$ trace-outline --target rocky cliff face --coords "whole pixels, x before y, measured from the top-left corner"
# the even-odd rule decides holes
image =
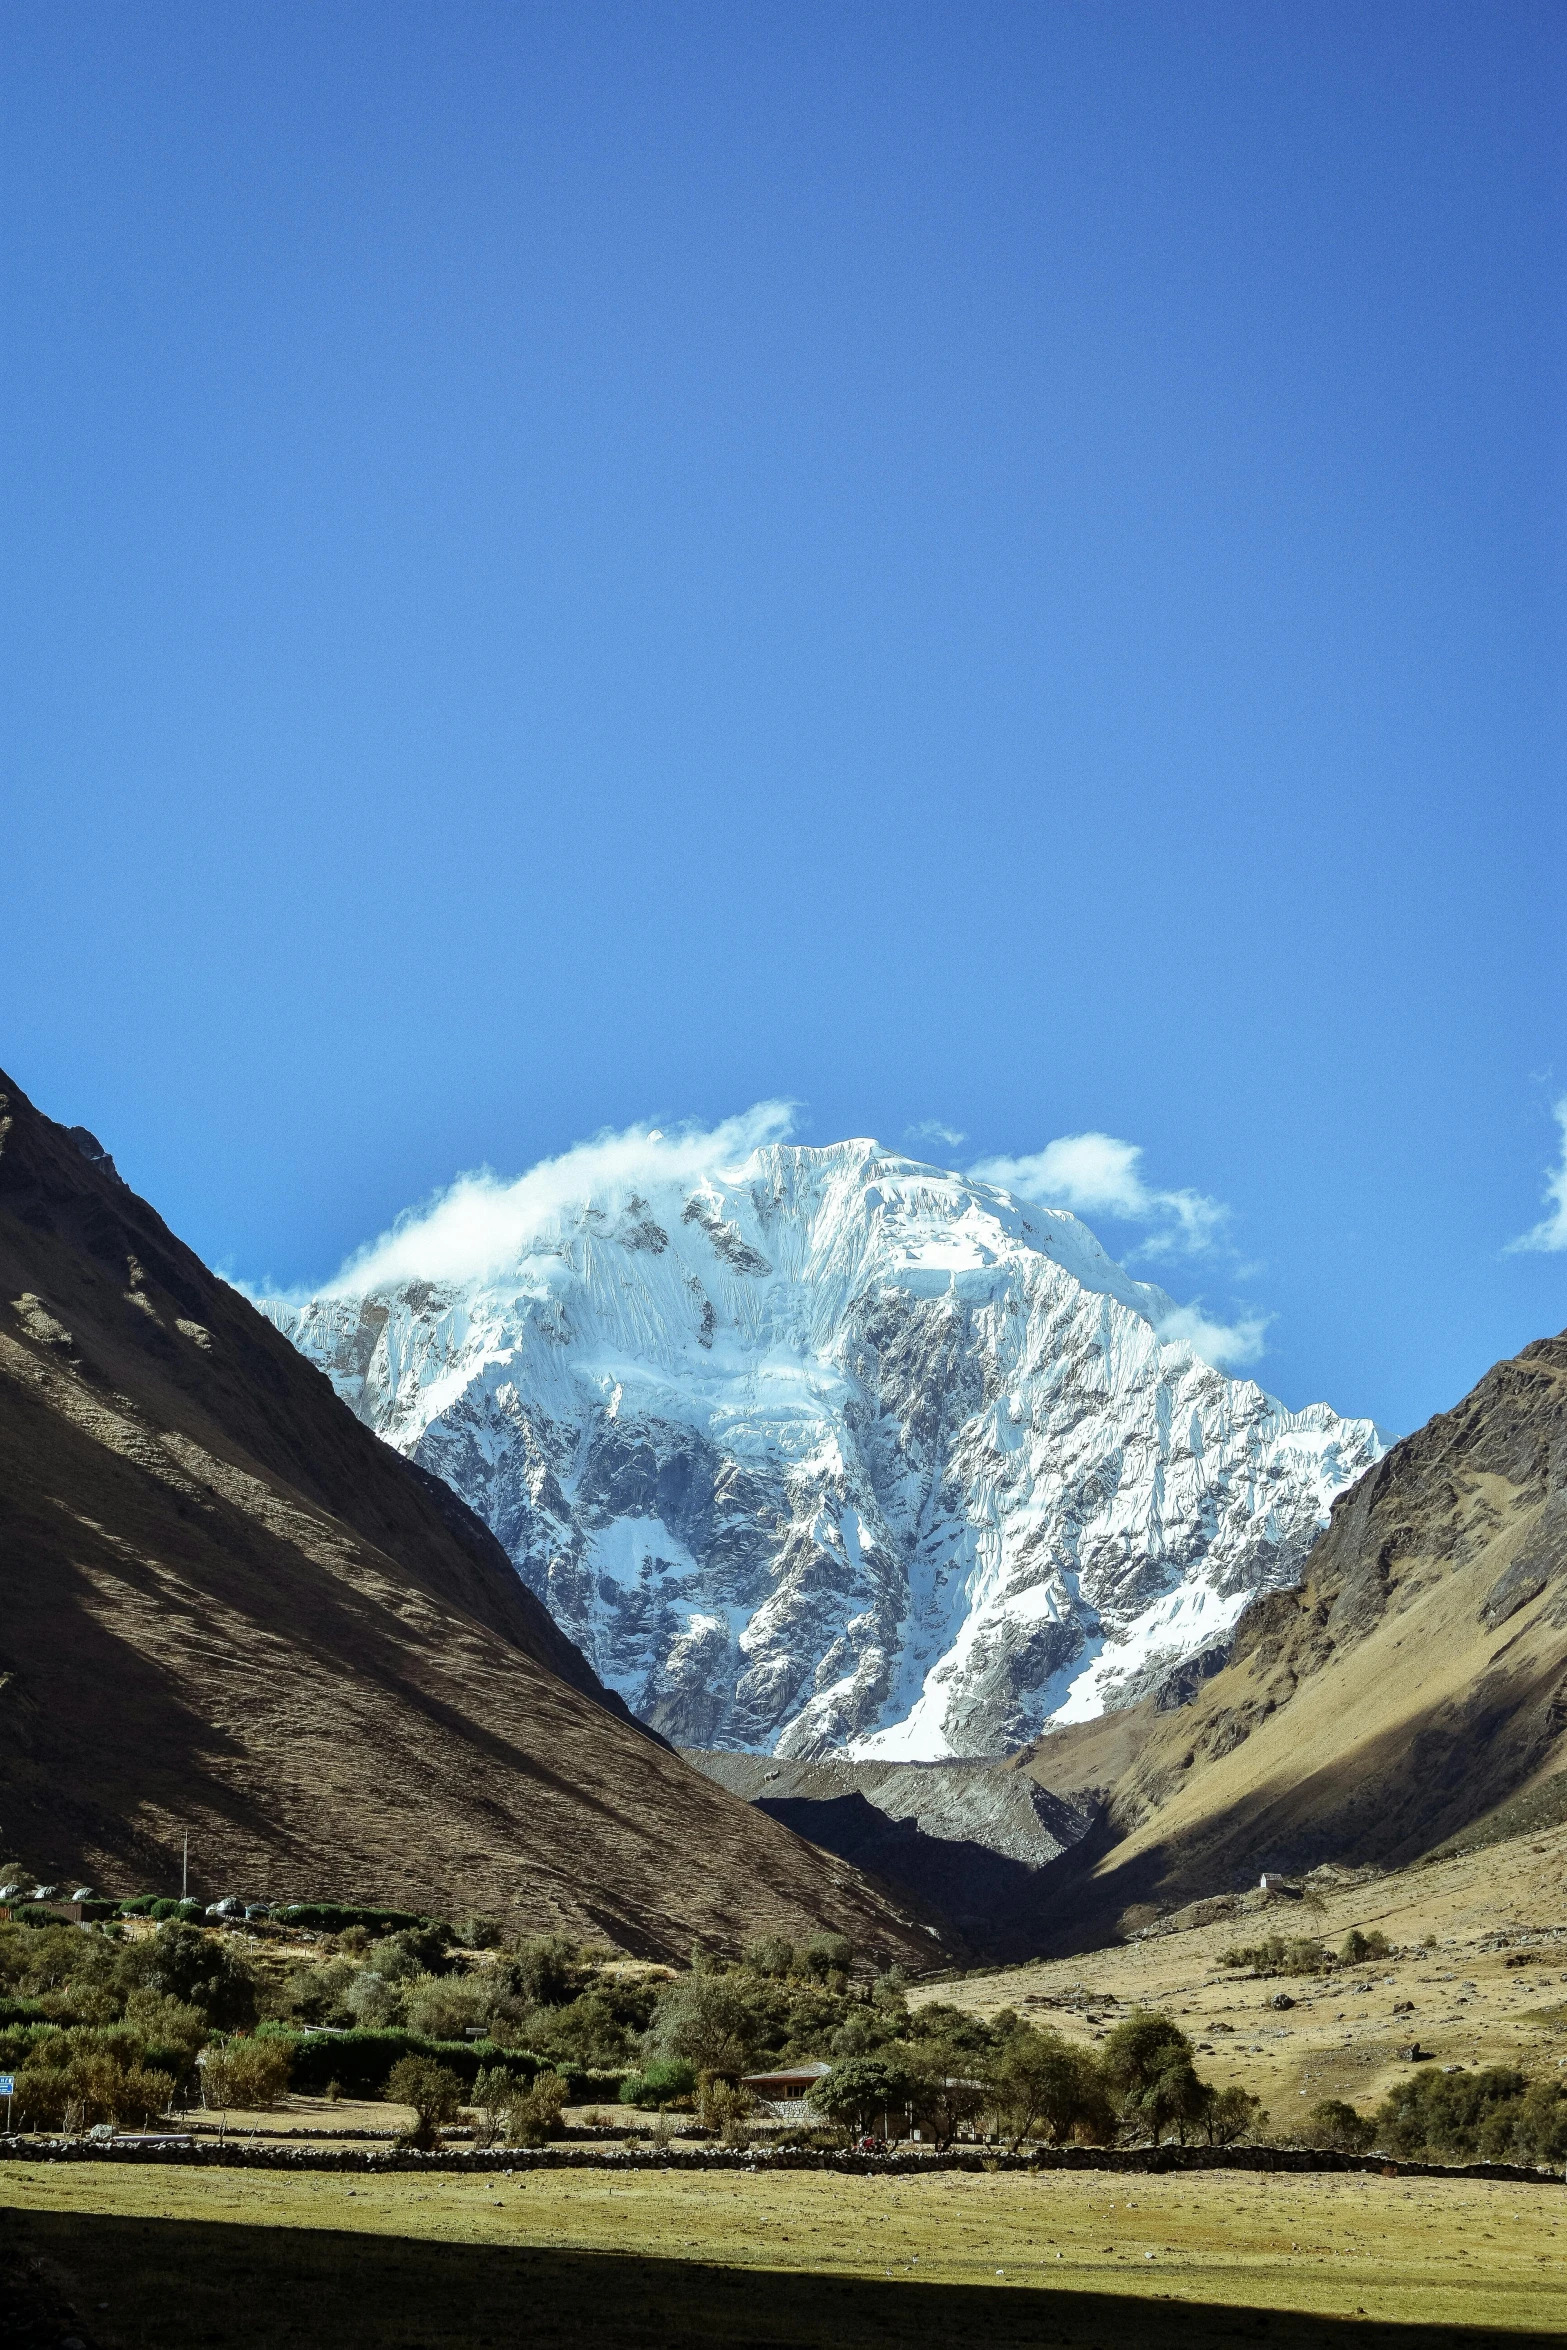
[[[1163,1292],[1128,1278],[1079,1221],[858,1141],[823,1149],[764,1146],[736,1170],[643,1179],[540,1212],[500,1267],[463,1281],[413,1280],[264,1307],[369,1426],[454,1487],[496,1533],[525,1581],[637,1714],[683,1745],[900,1760],[997,1753],[1040,1731],[1136,1699],[1173,1669],[1218,1650],[1251,1597],[1295,1581],[1332,1499],[1382,1452],[1375,1428],[1317,1405],[1297,1414],[1159,1336],[1175,1310]]]

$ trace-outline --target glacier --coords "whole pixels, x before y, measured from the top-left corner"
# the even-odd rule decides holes
[[[1385,1438],[1319,1403],[1292,1413],[1250,1380],[1223,1375],[1177,1336],[1182,1309],[1114,1262],[1081,1219],[857,1139],[821,1148],[766,1140],[732,1166],[700,1166],[654,1133],[633,1163],[606,1162],[578,1196],[545,1195],[483,1269],[410,1270],[416,1239],[362,1286],[352,1270],[315,1296],[257,1301],[367,1425],[454,1487],[493,1529],[528,1584],[631,1708],[675,1743],[808,1759],[830,1754],[892,1762],[1003,1755],[1048,1728],[1127,1704],[1222,1655],[1239,1612],[1256,1593],[1293,1583],[1335,1496],[1381,1456]]]

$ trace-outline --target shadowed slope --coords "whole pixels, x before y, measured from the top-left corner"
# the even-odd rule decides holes
[[[799,1933],[828,1922],[867,1946],[927,1960],[937,1945],[869,1883],[715,1788],[628,1716],[521,1583],[490,1533],[446,1488],[377,1441],[262,1316],[203,1265],[120,1180],[98,1146],[49,1122],[0,1076],[0,1519],[6,1600],[0,1643],[0,1831],[10,1852],[57,1873],[168,1888],[187,1829],[199,1886],[279,1897],[313,1893],[506,1914],[517,1925],[601,1933],[630,1948],[684,1955],[695,1938],[724,1945],[763,1928]]]
[[[553,2223],[509,2184],[468,2213],[451,2215],[441,2236],[411,2211],[402,2229],[322,2225],[329,2203],[297,2216],[304,2224],[36,2210],[0,2215],[0,2322],[20,2340],[57,2341],[66,2327],[89,2349],[162,2350],[172,2335],[220,2350],[296,2350],[301,2343],[339,2350],[558,2350],[562,2347],[736,2350],[1060,2350],[1198,2350],[1263,2342],[1279,2350],[1516,2350],[1561,2337],[1537,2324],[1550,2287],[1510,2273],[1490,2280],[1495,2322],[1474,2322],[1475,2280],[1454,2278],[1443,2315],[1458,2301],[1470,2322],[1365,2315],[1357,2303],[1432,2302],[1429,2254],[1409,2279],[1395,2259],[1346,2262],[1334,2312],[1297,2305],[1323,2291],[1307,2264],[1280,2259],[1279,2225],[1264,2218],[1244,2282],[1222,2263],[1176,2283],[1170,2272],[1056,2280],[1018,2276],[1015,2252],[1004,2275],[970,2255],[964,2281],[852,2272],[875,2259],[870,2245],[846,2266],[842,2249],[827,2249],[816,2273],[783,2243],[767,2266],[774,2180],[741,2187],[759,2238],[723,2258],[710,2217],[699,2208],[684,2215],[685,2250],[652,2251],[632,2237],[620,2248],[540,2241]],[[934,2209],[920,2235],[923,2265],[951,2258],[952,2212]],[[169,2180],[171,2203],[186,2200],[177,2174]],[[1047,2209],[1035,2224],[1042,2235],[1056,2226]]]

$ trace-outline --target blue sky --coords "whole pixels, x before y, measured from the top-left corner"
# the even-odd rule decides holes
[[[101,6],[11,8],[0,36],[5,927],[0,1059],[46,1110],[101,1132],[130,1178],[207,1257],[246,1277],[309,1281],[464,1167],[515,1172],[595,1131],[793,1101],[802,1140],[870,1133],[951,1164],[1026,1162],[1133,1264],[1221,1322],[1262,1324],[1256,1372],[1274,1391],[1409,1426],[1455,1399],[1493,1358],[1567,1322],[1567,1249],[1507,1244],[1567,1238],[1556,1102],[1567,1094],[1561,694],[1564,17],[1551,5],[913,5]]]

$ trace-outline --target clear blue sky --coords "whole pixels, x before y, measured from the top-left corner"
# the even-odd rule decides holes
[[[911,1146],[950,1163],[1024,1154],[1089,1129],[1141,1147],[1145,1184],[1228,1206],[1206,1249],[1140,1266],[1217,1315],[1268,1315],[1264,1383],[1406,1427],[1453,1400],[1494,1357],[1567,1322],[1567,1251],[1505,1252],[1541,1216],[1567,1074],[1562,693],[1564,12],[1531,0],[982,5],[612,5],[50,5],[9,7],[0,59],[4,738],[2,1063],[52,1114],[91,1125],[184,1236],[235,1273],[307,1281],[464,1166],[515,1171],[599,1128],[798,1099],[805,1140],[945,1124],[966,1140]],[[1149,1218],[1089,1217],[1134,1264]]]

